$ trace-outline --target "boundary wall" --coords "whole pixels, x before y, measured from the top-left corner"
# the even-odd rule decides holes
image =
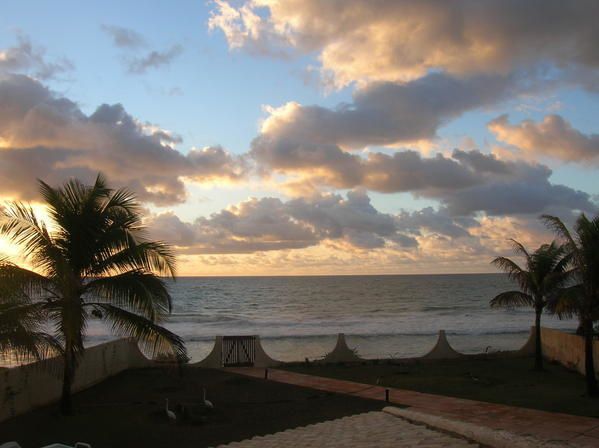
[[[58,401],[61,395],[62,387],[62,365],[60,357],[46,360],[13,368],[0,369],[0,421],[4,420],[42,406]],[[139,349],[137,343],[131,339],[120,339],[91,347],[86,349],[76,371],[72,391],[76,392],[85,389],[125,370],[153,365],[152,361],[145,357]]]
[[[33,409],[58,401],[61,393],[62,379],[62,367],[60,358],[55,358],[14,368],[0,368],[0,422]],[[125,370],[152,366],[158,363],[145,357],[133,339],[119,339],[85,349],[83,357],[76,371],[73,392],[85,389]],[[546,359],[558,362],[568,368],[584,374],[584,339],[580,336],[542,327],[542,344],[543,354]],[[535,350],[534,327],[532,327],[527,341],[519,350],[476,354],[463,354],[451,347],[444,330],[439,331],[437,342],[426,355],[416,358],[400,358],[392,361],[399,363],[445,359],[518,356],[531,356]],[[361,358],[356,351],[348,346],[343,333],[338,335],[335,348],[313,363],[370,363],[378,361]],[[191,364],[192,367],[213,368],[222,368],[222,336],[217,336],[212,351],[201,361]],[[259,336],[256,336],[256,350],[254,367],[264,368],[280,366],[286,364],[269,356],[262,346]],[[595,370],[599,375],[599,341],[594,341]]]

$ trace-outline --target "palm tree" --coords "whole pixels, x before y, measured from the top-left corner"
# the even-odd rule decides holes
[[[31,207],[18,202],[8,203],[0,214],[0,233],[22,248],[23,255],[33,269],[29,270],[11,263],[0,264],[0,282],[11,286],[14,292],[22,291],[31,299],[31,303],[42,310],[56,339],[61,341],[63,361],[63,384],[60,408],[63,415],[72,413],[71,390],[76,368],[83,353],[87,324],[91,316],[98,317],[109,323],[113,332],[118,335],[135,337],[146,352],[153,354],[169,354],[180,360],[186,359],[186,350],[181,338],[159,325],[164,316],[171,311],[171,298],[164,281],[159,275],[175,277],[175,261],[171,250],[166,243],[146,240],[138,202],[133,194],[125,189],[114,190],[107,187],[104,177],[99,173],[93,186],[87,186],[77,180],[70,180],[60,187],[54,188],[39,180],[40,189],[49,217],[48,225],[38,218]]]
[[[581,213],[574,226],[574,234],[570,233],[567,227],[558,217],[543,214],[542,218],[548,226],[565,242],[564,246],[570,255],[572,267],[571,283],[562,290],[553,305],[553,311],[561,317],[567,317],[578,316],[582,329],[585,342],[585,372],[588,396],[599,396],[599,390],[595,373],[593,351],[594,321],[599,320],[599,214],[591,220]]]
[[[507,273],[509,278],[519,284],[520,290],[506,291],[493,298],[490,302],[492,307],[502,307],[529,306],[534,308],[535,312],[535,370],[543,370],[543,360],[541,340],[541,315],[551,295],[556,293],[559,287],[562,286],[567,277],[566,269],[569,258],[564,256],[564,249],[555,242],[541,246],[531,254],[525,248],[522,244],[515,240],[511,240],[516,254],[524,257],[526,265],[524,269],[512,260],[506,257],[497,257],[491,262],[497,267]]]

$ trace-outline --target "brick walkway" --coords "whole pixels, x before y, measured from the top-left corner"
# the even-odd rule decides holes
[[[244,448],[297,447],[307,448],[311,447],[328,448],[346,447],[359,448],[375,447],[380,448],[394,448],[399,446],[407,448],[476,448],[480,445],[444,433],[438,432],[421,425],[416,425],[383,412],[369,412],[289,430],[265,436],[259,436],[243,441],[220,446],[220,448]]]
[[[525,437],[533,437],[544,442],[567,442],[570,446],[599,448],[599,419],[555,413],[464,399],[429,394],[400,389],[389,389],[390,403],[413,407],[419,411],[494,429],[507,431]],[[384,401],[385,397],[385,388],[342,380],[313,376],[269,368],[269,380],[327,391],[347,394]],[[227,368],[228,371],[259,378],[264,378],[264,369],[254,368]]]

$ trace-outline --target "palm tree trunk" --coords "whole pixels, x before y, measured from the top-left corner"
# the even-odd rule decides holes
[[[535,365],[534,370],[543,370],[543,357],[542,352],[541,329],[541,316],[542,310],[537,309],[535,312]]]
[[[594,365],[593,346],[593,323],[592,319],[585,319],[584,323],[585,353],[585,373],[587,389],[587,395],[594,397],[599,396],[599,389],[595,373]]]
[[[62,393],[60,403],[60,411],[62,415],[72,415],[73,411],[72,402],[71,391],[73,379],[74,367],[74,360],[72,348],[72,344],[68,342],[65,345],[64,363]]]

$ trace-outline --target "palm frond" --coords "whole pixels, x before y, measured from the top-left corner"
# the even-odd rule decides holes
[[[94,302],[86,305],[97,309],[102,314],[104,319],[111,324],[112,331],[119,336],[129,336],[135,339],[140,343],[142,350],[152,356],[165,355],[173,355],[179,360],[188,360],[187,353],[183,339],[165,328],[144,317],[110,304]]]
[[[569,318],[580,315],[581,313],[584,301],[584,289],[582,284],[578,284],[572,286],[560,289],[555,296],[550,299],[548,303],[548,309],[550,313],[557,315],[560,319]]]
[[[526,248],[519,242],[518,241],[514,239],[510,239],[509,241],[511,242],[514,252],[517,255],[523,256],[524,258],[529,259],[530,255]]]
[[[514,290],[505,292],[499,294],[490,301],[490,305],[494,308],[499,307],[517,307],[534,306],[535,302],[533,297],[521,291]]]
[[[529,290],[530,286],[529,277],[528,272],[521,268],[517,263],[510,259],[506,257],[496,257],[491,263],[498,268],[507,274],[509,279],[515,282],[524,290]]]
[[[139,270],[133,270],[118,275],[93,279],[85,287],[85,294],[95,301],[102,301],[140,313],[147,318],[155,322],[161,320],[163,315],[171,311],[171,298],[163,280],[153,274]]]
[[[59,341],[52,336],[44,332],[34,332],[21,327],[18,327],[9,332],[0,332],[0,357],[6,361],[13,362],[17,364],[41,360],[60,355],[62,352],[62,347]]]
[[[176,274],[176,261],[174,253],[171,247],[164,242],[158,241],[142,241],[140,242],[130,241],[129,245],[116,252],[108,254],[105,258],[98,260],[97,264],[93,267],[93,275],[104,275],[113,272],[119,272],[136,269],[140,269],[174,278]]]
[[[556,264],[554,270],[557,272],[566,272],[571,264],[572,262],[572,254],[566,251],[566,248],[563,246],[561,246],[561,257]]]
[[[57,265],[65,264],[57,247],[46,226],[36,215],[32,208],[19,202],[12,202],[4,206],[0,212],[0,235],[4,235],[12,242],[21,247],[23,251],[23,255],[28,258],[32,258],[32,262],[39,268],[51,272],[55,271]]]
[[[541,216],[541,219],[549,229],[553,231],[557,235],[564,240],[569,247],[570,250],[576,247],[576,243],[572,235],[566,226],[561,219],[555,216],[545,214]]]
[[[57,340],[45,332],[41,330],[45,316],[44,304],[39,302],[30,302],[27,297],[0,294],[0,353],[6,358],[17,362],[43,359],[53,354],[60,353],[61,348]]]
[[[140,205],[134,193],[126,188],[122,188],[113,192],[105,203],[101,212],[104,213],[116,213],[118,210],[132,216],[139,217]]]
[[[20,267],[15,264],[0,258],[0,301],[5,297],[10,297],[16,295],[24,295],[31,299],[39,299],[57,296],[53,289],[53,284],[51,280],[41,274]]]

